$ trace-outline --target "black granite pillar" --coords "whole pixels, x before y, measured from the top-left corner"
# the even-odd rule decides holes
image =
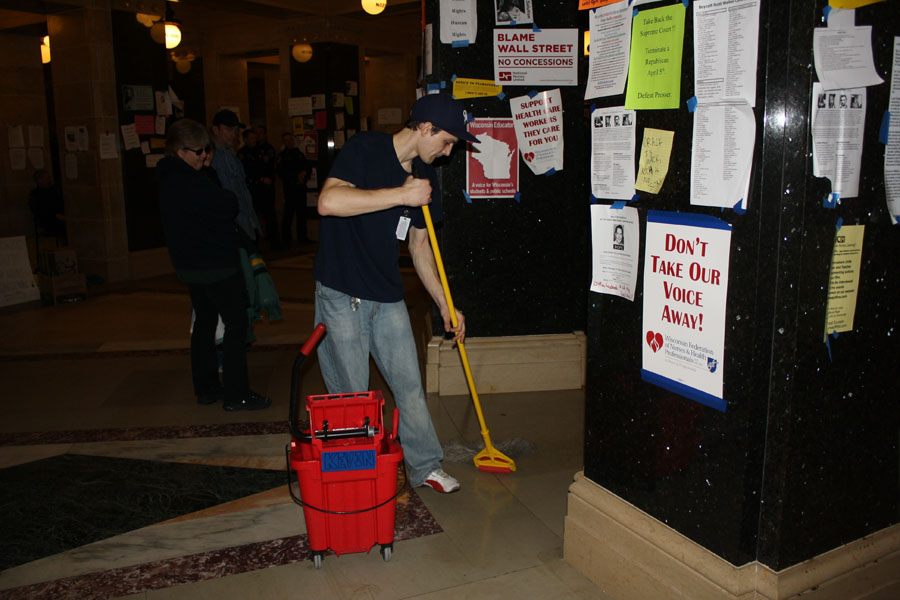
[[[762,0],[756,114],[758,128],[747,214],[689,206],[689,184],[692,118],[686,109],[638,112],[638,126],[675,130],[672,164],[661,195],[637,204],[645,228],[647,208],[712,214],[733,224],[725,340],[724,413],[641,381],[641,294],[632,303],[601,294],[589,297],[585,476],[737,566],[755,560],[777,571],[894,524],[900,519],[898,499],[900,408],[895,368],[900,351],[900,285],[895,258],[900,254],[900,225],[892,225],[886,209],[883,179],[883,147],[877,135],[888,100],[894,35],[900,34],[900,14],[889,1],[857,9],[857,25],[873,25],[874,64],[886,83],[869,88],[859,198],[845,199],[834,210],[822,207],[831,183],[812,176],[810,113],[811,88],[815,77],[812,48],[813,27],[822,26],[825,0]],[[830,262],[837,222],[866,225],[854,329],[830,341],[831,355],[823,340]],[[683,62],[682,104],[693,95],[692,18],[688,9]],[[611,336],[625,342],[613,351],[606,342]],[[622,98],[609,98],[602,106],[621,105]]]
[[[520,199],[473,199],[470,204],[463,195],[466,179],[465,154],[459,147],[440,169],[444,222],[437,232],[454,302],[466,315],[467,335],[479,337],[583,332],[586,322],[586,290],[590,281],[589,189],[587,172],[589,143],[583,103],[584,87],[580,85],[560,87],[563,105],[565,158],[563,170],[550,175],[536,175],[520,160]],[[434,72],[426,77],[425,84],[452,87],[453,76],[493,80],[493,30],[495,26],[494,2],[481,0],[477,4],[478,29],[476,43],[458,49],[441,43],[438,1],[425,2],[426,22],[433,25]],[[577,11],[577,2],[558,0],[534,0],[535,23],[541,28],[587,28],[587,14]],[[504,96],[461,100],[474,118],[511,117],[509,98],[556,88],[525,86],[504,86]],[[579,57],[579,82],[583,82],[587,59]],[[443,334],[443,324],[435,322],[434,335]]]

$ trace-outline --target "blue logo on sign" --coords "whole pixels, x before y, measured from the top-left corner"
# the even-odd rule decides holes
[[[707,367],[710,372],[710,373],[714,373],[717,369],[718,361],[712,357],[708,357],[707,360]]]
[[[376,467],[376,453],[374,449],[368,450],[322,452],[322,472],[337,472],[359,470],[374,470]]]

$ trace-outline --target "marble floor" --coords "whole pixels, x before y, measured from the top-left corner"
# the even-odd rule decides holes
[[[92,287],[87,301],[48,307],[29,305],[0,309],[0,569],[0,599],[75,598],[256,598],[443,598],[607,599],[603,592],[561,559],[567,488],[582,465],[583,393],[576,391],[481,395],[485,416],[495,443],[513,442],[518,471],[504,475],[480,472],[466,458],[446,460],[443,467],[461,481],[461,492],[445,496],[426,488],[403,491],[397,498],[393,554],[387,563],[378,552],[325,556],[321,570],[312,564],[302,511],[291,499],[285,455],[291,367],[300,345],[312,331],[312,246],[265,257],[282,300],[283,320],[257,323],[249,362],[252,387],[274,398],[271,408],[255,412],[224,412],[219,405],[199,406],[192,395],[187,349],[190,307],[186,289],[172,276]],[[434,423],[442,442],[458,447],[480,440],[472,403],[467,396],[428,397]],[[421,342],[430,301],[407,271],[407,302]],[[302,368],[301,397],[325,392],[314,356]],[[376,371],[370,389],[385,391],[387,415],[393,408],[390,392]]]

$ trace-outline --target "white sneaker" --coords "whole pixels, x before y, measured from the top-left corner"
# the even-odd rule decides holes
[[[450,493],[460,490],[460,483],[453,477],[440,469],[436,469],[429,474],[424,481],[423,486],[428,486],[441,493]]]

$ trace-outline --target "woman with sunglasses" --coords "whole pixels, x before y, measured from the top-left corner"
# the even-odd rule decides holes
[[[199,404],[211,404],[222,398],[224,410],[254,410],[268,408],[272,399],[251,392],[249,385],[246,350],[249,323],[247,308],[249,301],[239,259],[239,240],[234,220],[238,210],[238,199],[232,192],[223,189],[202,171],[210,151],[210,136],[203,125],[189,119],[180,119],[169,127],[164,158],[156,165],[164,230],[170,255],[178,278],[187,284],[196,316],[191,337],[191,365],[194,390]],[[223,346],[223,383],[219,382],[215,337],[218,314],[226,325]]]

